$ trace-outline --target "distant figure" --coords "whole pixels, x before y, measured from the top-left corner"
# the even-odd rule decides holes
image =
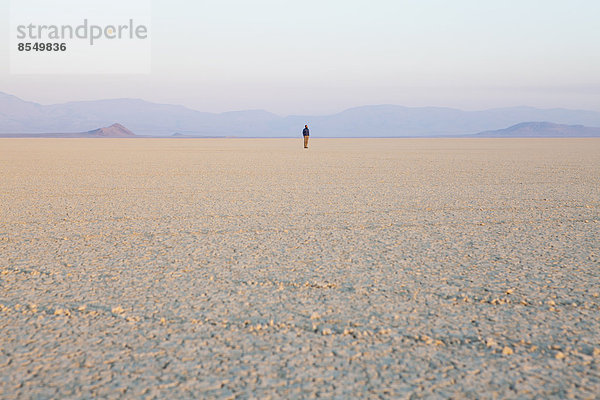
[[[303,129],[304,147],[304,148],[308,148],[309,134],[309,129],[307,125],[306,124],[304,129]]]

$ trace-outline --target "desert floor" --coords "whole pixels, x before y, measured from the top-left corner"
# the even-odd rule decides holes
[[[0,398],[136,397],[149,398],[251,397],[264,398],[330,397],[595,398],[600,392],[600,139],[311,139],[310,149],[304,150],[300,139],[0,139]]]

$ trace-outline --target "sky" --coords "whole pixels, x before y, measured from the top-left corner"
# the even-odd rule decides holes
[[[151,71],[137,74],[11,74],[9,57],[11,28],[8,0],[0,0],[0,91],[43,104],[110,98],[141,98],[153,102],[179,104],[202,111],[219,112],[248,109],[262,109],[282,115],[299,114],[328,114],[356,106],[376,104],[394,104],[408,106],[442,106],[470,110],[525,105],[547,108],[557,107],[600,111],[600,2],[596,0],[452,0],[396,0],[392,1],[312,0],[295,1],[269,0],[244,1],[240,0],[151,0]],[[68,10],[54,9],[59,14]]]

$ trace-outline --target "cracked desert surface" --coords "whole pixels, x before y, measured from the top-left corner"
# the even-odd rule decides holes
[[[347,398],[598,398],[600,383],[600,139],[314,139],[306,151],[299,139],[0,139],[0,398]]]

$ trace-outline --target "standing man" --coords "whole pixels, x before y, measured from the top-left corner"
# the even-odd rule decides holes
[[[304,147],[304,148],[308,148],[309,134],[309,129],[307,125],[306,124],[304,129],[303,129]]]

